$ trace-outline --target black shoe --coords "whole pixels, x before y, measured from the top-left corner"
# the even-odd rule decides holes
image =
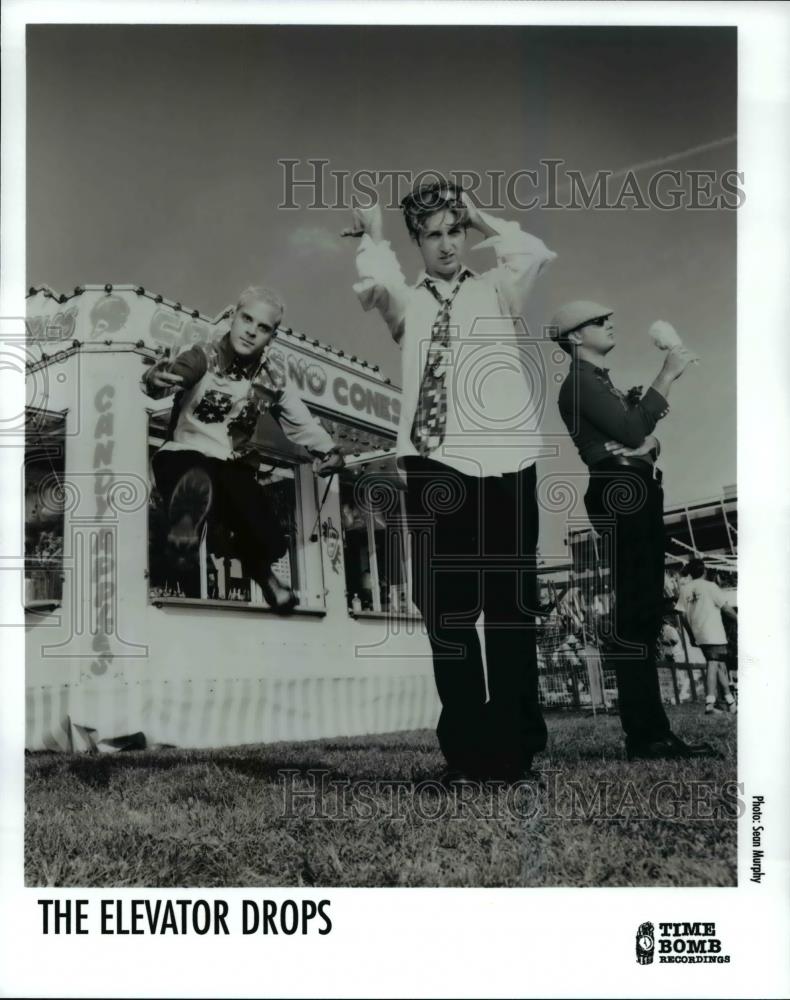
[[[663,738],[642,743],[626,745],[626,753],[628,760],[688,759],[717,756],[717,753],[711,745],[706,743],[694,744],[687,744],[672,733]]]
[[[679,756],[688,758],[695,757],[703,757],[718,756],[718,753],[711,744],[704,742],[694,744],[686,743],[674,734],[670,733],[668,739],[678,751]]]
[[[192,571],[197,567],[201,537],[204,525],[212,504],[213,491],[210,477],[202,468],[189,469],[180,479],[173,490],[168,509],[169,529],[167,539],[167,552],[168,560],[179,573]]]
[[[513,786],[525,784],[536,785],[539,790],[545,790],[547,787],[547,782],[543,773],[533,768],[530,760],[523,768],[516,773],[508,774],[505,780],[507,785]]]
[[[458,792],[465,788],[474,788],[476,791],[481,789],[483,782],[457,769],[449,768],[440,776],[439,781],[447,791],[454,792]]]
[[[261,583],[262,593],[269,607],[277,614],[284,615],[291,614],[300,601],[293,590],[282,583],[273,572],[269,572],[268,577]]]
[[[541,786],[545,786],[545,781],[541,773],[533,768],[533,758],[530,754],[523,762],[521,766],[510,769],[497,776],[497,780],[504,781],[508,784],[517,784],[523,782],[533,782],[537,781]]]

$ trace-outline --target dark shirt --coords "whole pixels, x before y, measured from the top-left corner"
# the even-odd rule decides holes
[[[607,369],[580,359],[573,359],[568,374],[560,389],[558,402],[561,415],[583,461],[589,466],[610,458],[604,443],[614,440],[630,448],[641,447],[646,436],[650,435],[659,420],[669,412],[667,400],[651,386],[639,401],[631,402],[612,383]],[[648,464],[654,460],[651,455],[641,456]]]

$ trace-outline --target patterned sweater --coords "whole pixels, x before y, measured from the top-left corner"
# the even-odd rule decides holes
[[[259,417],[268,412],[276,419],[289,439],[320,458],[335,449],[333,440],[311,413],[295,389],[267,361],[265,353],[249,362],[234,353],[227,334],[210,343],[195,345],[182,352],[174,361],[164,360],[149,368],[142,377],[141,389],[152,398],[161,398],[176,393],[168,440],[161,450],[194,450],[211,457],[223,460],[243,458],[255,451],[255,445],[251,442]],[[152,377],[159,371],[169,371],[183,378],[182,387],[157,388],[152,383]]]

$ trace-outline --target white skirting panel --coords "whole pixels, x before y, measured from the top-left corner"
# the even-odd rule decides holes
[[[399,675],[383,674],[364,677],[342,678],[237,678],[121,681],[111,685],[53,685],[29,687],[26,693],[26,743],[28,750],[114,750],[109,741],[142,732],[147,746],[161,744],[198,748],[348,736],[433,727],[438,717],[439,705],[432,676],[427,673]]]

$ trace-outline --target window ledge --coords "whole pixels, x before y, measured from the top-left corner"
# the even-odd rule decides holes
[[[356,612],[348,608],[349,617],[356,619],[390,620],[405,621],[421,623],[422,619],[420,615],[396,612],[364,610]]]
[[[286,616],[280,615],[268,606],[243,602],[208,599],[169,597],[163,597],[149,598],[149,604],[157,608],[168,607],[194,607],[225,611],[255,613],[275,616],[280,618],[300,616],[315,617],[325,617],[327,609],[307,606],[298,606]]]
[[[58,609],[63,605],[61,599],[40,599],[26,602],[24,606],[24,610],[26,614],[41,614],[50,613]]]

